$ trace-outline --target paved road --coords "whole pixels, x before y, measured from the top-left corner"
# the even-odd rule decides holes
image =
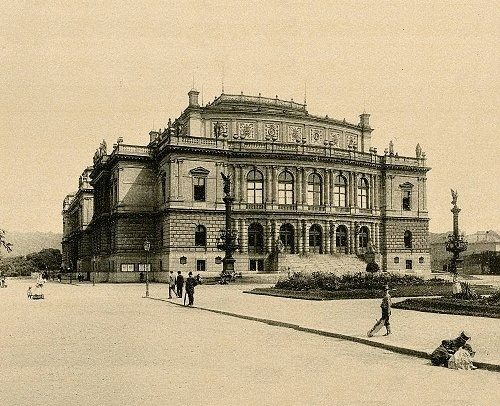
[[[137,284],[72,285],[49,283],[44,288],[45,300],[27,300],[25,293],[29,281],[9,281],[9,288],[0,290],[0,307],[2,311],[0,405],[158,405],[333,405],[489,405],[497,404],[500,374],[486,371],[454,371],[430,366],[426,360],[396,354],[358,344],[180,306],[164,301],[143,299],[144,287]],[[209,299],[220,303],[231,302],[232,294],[237,295],[237,287],[202,286],[197,289],[196,301],[201,305]],[[165,297],[166,286],[153,284],[150,291],[153,298]]]

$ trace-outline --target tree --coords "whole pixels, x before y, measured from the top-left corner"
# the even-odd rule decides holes
[[[373,273],[375,273],[379,271],[379,269],[380,269],[378,264],[374,262],[371,262],[367,264],[366,268],[366,272]]]
[[[0,229],[0,247],[3,247],[7,252],[11,252],[12,250],[12,244],[8,242],[7,242],[4,230]]]
[[[40,270],[50,270],[59,269],[61,265],[62,261],[62,255],[59,249],[49,248],[47,249],[43,249],[37,253],[33,253],[26,255],[26,259],[32,261],[35,266]]]

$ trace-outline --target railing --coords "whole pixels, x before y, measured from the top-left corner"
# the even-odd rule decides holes
[[[321,212],[325,212],[326,210],[326,206],[324,205],[312,205],[308,206],[308,208],[309,211]]]
[[[296,211],[297,209],[297,205],[295,204],[279,204],[278,206],[278,210],[289,211]]]
[[[247,203],[247,209],[256,210],[265,210],[266,206],[265,204]]]
[[[150,148],[146,146],[124,145],[126,144],[117,144],[114,149],[111,155],[118,154],[133,155],[150,156]]]

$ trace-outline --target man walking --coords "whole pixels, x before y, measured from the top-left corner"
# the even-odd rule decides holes
[[[195,286],[198,284],[196,279],[192,277],[192,272],[188,272],[188,277],[186,280],[186,292],[188,296],[188,306],[193,306],[194,302],[194,296]]]
[[[175,286],[175,277],[173,271],[170,271],[169,276],[169,294],[168,298],[171,299],[172,299],[172,291],[177,298],[177,296]]]
[[[384,289],[385,293],[380,306],[382,311],[381,317],[376,323],[373,327],[368,333],[368,337],[371,337],[377,332],[381,329],[382,325],[385,325],[386,329],[386,336],[391,334],[390,318],[391,312],[391,307],[392,303],[390,294],[389,293],[389,286],[385,284]]]
[[[177,289],[177,297],[181,297],[182,299],[183,293],[184,278],[183,275],[182,276],[181,271],[178,271],[178,274],[175,280],[175,282]]]

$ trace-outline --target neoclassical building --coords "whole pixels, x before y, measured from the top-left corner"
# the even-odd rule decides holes
[[[309,114],[305,104],[258,96],[222,94],[210,103],[200,107],[197,90],[188,92],[189,102],[185,110],[163,130],[150,132],[148,145],[126,145],[120,137],[109,152],[104,140],[94,155],[93,164],[82,174],[78,192],[65,198],[63,210],[64,234],[62,243],[65,266],[101,281],[137,281],[149,262],[150,279],[165,280],[168,270],[221,271],[220,258],[225,255],[216,248],[226,221],[221,172],[230,176],[234,201],[232,209],[233,228],[237,231],[239,248],[234,256],[236,271],[276,271],[280,264],[276,261],[278,246],[290,265],[294,257],[307,258],[312,262],[329,255],[332,262],[343,256],[356,256],[362,259],[368,251],[372,252],[384,271],[430,273],[426,179],[427,170],[425,154],[417,144],[415,157],[398,156],[392,144],[380,156],[372,145],[372,131],[367,113],[362,113],[358,124]],[[151,249],[145,252],[144,240],[151,242]]]

